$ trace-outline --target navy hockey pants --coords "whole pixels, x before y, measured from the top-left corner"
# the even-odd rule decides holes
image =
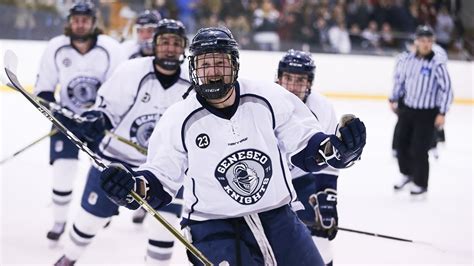
[[[204,255],[216,265],[225,260],[231,265],[264,265],[263,257],[254,236],[243,218],[232,218],[230,219],[211,220],[200,222],[189,221],[188,225],[192,236],[192,242]],[[316,248],[309,232],[305,225],[300,221],[290,207],[285,205],[285,206],[259,214],[266,236],[273,250],[278,265],[288,265],[313,266],[324,265],[321,256]],[[203,265],[197,259],[188,252],[188,256],[194,265]]]
[[[62,132],[58,132],[50,137],[50,164],[52,165],[56,159],[78,159],[79,150],[72,141],[67,138]],[[59,115],[54,116],[59,119],[61,123],[74,133],[74,129],[76,129],[77,125],[75,122],[64,118],[61,119]],[[56,127],[52,126],[52,130]]]

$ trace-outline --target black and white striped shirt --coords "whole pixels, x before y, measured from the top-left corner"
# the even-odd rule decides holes
[[[397,101],[403,97],[404,104],[409,107],[415,109],[430,109],[439,108],[439,113],[444,114],[448,111],[453,99],[453,95],[450,78],[446,67],[445,60],[436,55],[433,51],[430,55],[423,57],[416,56],[416,53],[407,53],[399,57],[395,71],[395,82],[392,94],[389,100],[393,102]]]

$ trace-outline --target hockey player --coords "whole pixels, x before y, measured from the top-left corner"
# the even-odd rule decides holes
[[[238,78],[239,64],[239,52],[237,43],[228,28],[201,28],[194,37],[190,47],[189,68],[192,85],[197,94],[173,105],[165,112],[150,138],[149,152],[146,163],[140,166],[138,171],[124,169],[123,165],[113,164],[101,173],[102,186],[111,199],[128,208],[135,209],[140,206],[127,195],[133,189],[156,209],[169,203],[184,183],[184,211],[182,225],[191,242],[215,264],[225,260],[232,265],[324,265],[306,227],[288,205],[296,199],[285,154],[290,153],[292,163],[307,172],[317,171],[330,165],[336,168],[344,168],[360,157],[365,143],[365,126],[358,118],[354,119],[340,129],[343,138],[324,134],[317,120],[298,98],[275,83]],[[326,154],[319,151],[328,143],[335,149]],[[195,257],[190,256],[191,262],[196,265],[200,264]]]
[[[98,88],[111,74],[122,58],[120,46],[114,39],[101,34],[101,30],[96,25],[96,15],[94,5],[88,2],[80,2],[75,4],[70,8],[64,35],[57,36],[50,41],[42,57],[35,87],[35,95],[52,102],[57,102],[63,106],[79,114],[94,104]],[[53,167],[52,197],[54,226],[47,234],[47,238],[54,241],[58,240],[64,231],[69,204],[72,198],[73,185],[77,168],[78,149],[62,133],[52,135],[50,145],[50,163]],[[55,116],[70,129],[74,129],[76,124],[57,113]],[[58,84],[60,88],[59,99],[55,98],[54,94]]]
[[[336,236],[338,219],[336,206],[337,202],[337,184],[338,170],[330,167],[324,169],[315,173],[308,173],[303,171],[299,168],[290,165],[290,169],[298,199],[303,203],[304,209],[297,212],[298,216],[308,227],[315,243],[326,265],[332,265],[333,257],[330,242]],[[310,54],[301,51],[289,50],[280,61],[278,67],[278,78],[277,83],[300,98],[314,115],[320,124],[324,133],[328,134],[332,134],[336,132],[337,122],[335,111],[331,103],[322,95],[317,92],[311,91],[314,78],[315,64]],[[310,203],[310,198],[315,204],[314,208]]]
[[[83,136],[89,143],[100,142],[99,148],[97,152],[102,158],[111,162],[119,162],[133,168],[145,162],[146,156],[134,148],[111,137],[104,137],[104,129],[111,129],[115,133],[126,137],[143,147],[147,147],[149,138],[153,129],[165,110],[172,104],[181,100],[183,95],[190,85],[186,71],[182,71],[180,67],[184,60],[184,51],[187,41],[184,27],[181,22],[170,19],[163,19],[158,22],[156,34],[153,39],[155,56],[130,60],[120,65],[110,79],[100,88],[98,98],[93,109],[83,115],[93,122],[83,123],[81,131]],[[112,216],[118,214],[118,206],[109,199],[100,187],[99,170],[93,165],[90,169],[79,212],[76,216],[65,247],[65,255],[58,260],[57,265],[71,265],[76,261],[98,232]],[[169,263],[172,254],[173,236],[153,220],[148,218],[149,224],[148,229],[150,233],[147,250],[146,260],[148,264],[156,264],[165,265]],[[159,211],[170,223],[178,225],[178,220],[181,215],[182,204],[172,203]]]
[[[154,55],[153,46],[153,38],[159,19],[160,21],[159,15],[149,10],[146,10],[138,15],[133,28],[134,35],[136,35],[134,39],[128,40],[121,44],[123,51],[124,55],[129,59]]]
[[[139,14],[136,20],[134,28],[134,32],[136,35],[136,39],[129,40],[122,43],[123,52],[129,60],[131,59],[148,56],[154,56],[153,43],[153,37],[157,27],[159,19],[159,15],[149,10],[146,10]],[[133,223],[141,224],[146,216],[146,211],[141,208],[134,212],[132,219]]]

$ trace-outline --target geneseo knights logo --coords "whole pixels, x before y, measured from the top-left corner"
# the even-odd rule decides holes
[[[77,77],[68,84],[67,89],[67,94],[69,98],[74,105],[79,108],[87,108],[93,105],[95,101],[97,95],[97,91],[101,84],[99,80],[93,77]]]
[[[252,149],[247,149],[238,151],[228,156],[217,165],[215,172],[215,176],[225,191],[229,196],[240,204],[249,205],[256,203],[261,199],[266,190],[272,176],[272,165],[270,157],[263,152]]]
[[[148,141],[154,129],[157,120],[158,114],[146,114],[148,115],[143,115],[135,119],[132,124],[130,129],[130,133],[131,141],[137,143],[143,147],[148,147]]]

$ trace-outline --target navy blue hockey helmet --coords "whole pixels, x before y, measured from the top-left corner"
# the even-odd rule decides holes
[[[90,16],[94,18],[95,21],[96,17],[96,10],[94,4],[90,2],[86,1],[80,1],[78,2],[73,4],[71,8],[69,9],[68,20],[71,16],[78,15],[83,15]]]
[[[415,32],[415,36],[416,38],[425,37],[432,37],[434,36],[434,32],[432,28],[428,25],[421,25],[419,26],[418,26]]]
[[[189,59],[189,70],[191,77],[192,84],[197,93],[206,99],[219,99],[225,96],[234,86],[238,76],[239,66],[239,55],[238,44],[229,29],[222,27],[210,27],[200,29],[193,38],[189,50],[190,54]],[[204,77],[200,77],[198,74],[197,57],[204,54],[212,54],[217,53],[228,54],[230,57],[232,70],[230,80],[232,81],[226,83],[223,78],[222,80],[206,84],[203,83]]]
[[[156,47],[159,36],[165,34],[173,34],[177,35],[183,39],[183,48],[187,46],[188,41],[186,35],[186,31],[185,27],[181,21],[172,19],[162,19],[158,21],[158,22],[155,34],[153,38],[153,46]],[[174,70],[178,69],[181,64],[183,63],[185,58],[184,49],[183,49],[183,53],[180,59],[159,58],[155,51],[155,62],[159,65],[165,69],[170,70]]]
[[[278,78],[280,78],[283,72],[298,74],[306,74],[308,77],[308,82],[312,82],[314,78],[314,72],[316,67],[312,58],[310,54],[302,51],[290,49],[287,52],[280,61],[278,67]]]
[[[156,14],[156,13],[149,10],[145,10],[138,15],[136,19],[135,24],[141,27],[157,27],[158,23],[160,19],[159,14]]]

